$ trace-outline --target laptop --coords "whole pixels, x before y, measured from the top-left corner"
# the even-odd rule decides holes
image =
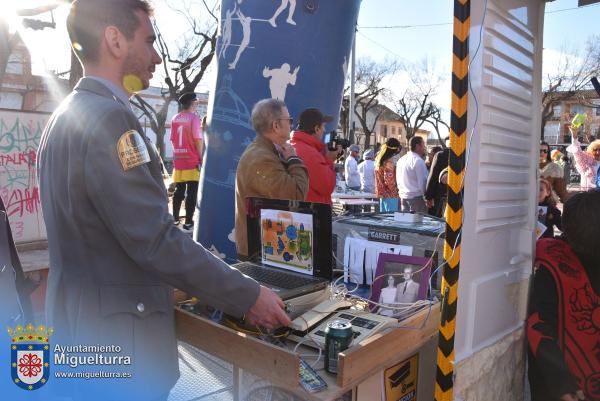
[[[247,226],[249,260],[234,265],[238,270],[274,291],[284,300],[319,291],[324,290],[332,279],[332,215],[331,206],[326,204],[262,198],[246,198]]]

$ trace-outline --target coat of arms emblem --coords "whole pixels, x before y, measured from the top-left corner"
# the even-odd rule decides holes
[[[47,328],[43,325],[36,327],[30,324],[25,327],[18,325],[13,329],[9,328],[8,333],[11,338],[11,374],[13,382],[18,386],[26,390],[35,390],[46,384],[49,378],[50,366],[50,346],[48,340],[53,332],[52,328]]]

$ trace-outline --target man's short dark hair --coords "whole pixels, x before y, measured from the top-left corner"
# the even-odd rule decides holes
[[[409,143],[410,150],[413,151],[415,150],[417,146],[423,143],[423,138],[422,138],[418,136],[414,136],[410,138]]]
[[[600,257],[600,250],[598,246],[598,240],[600,236],[600,196],[600,189],[598,188],[585,192],[577,193],[570,197],[564,205],[562,220],[562,227],[567,240],[576,253],[595,258]]]
[[[82,62],[99,62],[99,46],[106,26],[115,26],[128,40],[132,39],[139,26],[139,21],[135,13],[140,10],[151,16],[153,10],[151,5],[145,0],[76,0],[72,5],[67,20],[67,29],[74,52]]]
[[[190,108],[192,104],[192,102],[196,100],[197,96],[195,92],[189,92],[180,96],[178,100],[182,110],[185,110]]]

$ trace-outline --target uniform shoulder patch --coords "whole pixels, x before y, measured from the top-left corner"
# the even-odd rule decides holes
[[[144,164],[150,162],[150,157],[148,149],[145,142],[140,134],[134,130],[129,130],[120,137],[117,144],[117,151],[122,166],[125,171]]]

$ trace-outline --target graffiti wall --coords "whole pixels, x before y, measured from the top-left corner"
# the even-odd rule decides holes
[[[199,222],[194,235],[203,245],[221,256],[233,260],[236,256],[233,232],[234,226],[234,189],[237,164],[243,151],[256,138],[250,119],[251,108],[259,99],[276,98],[284,101],[295,122],[301,111],[309,107],[316,107],[328,115],[339,116],[340,107],[352,40],[361,0],[222,0],[219,32],[216,55],[218,71],[215,88],[211,90],[208,108],[207,146],[198,199]],[[337,118],[326,127],[328,131],[337,128]]]
[[[42,133],[50,114],[42,113],[20,112],[21,111],[0,109],[0,195],[6,207],[15,242],[25,242],[46,239],[46,232],[41,209],[38,184],[36,176],[36,163],[37,151]]]

